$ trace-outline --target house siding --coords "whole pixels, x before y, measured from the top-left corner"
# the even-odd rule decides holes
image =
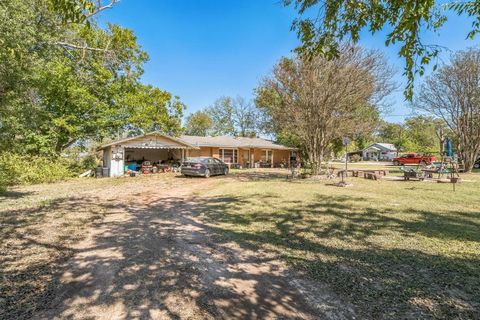
[[[255,148],[250,149],[236,148],[225,148],[228,149],[236,149],[238,152],[238,158],[237,162],[244,168],[248,167],[251,161],[252,161],[251,157],[253,156],[253,163],[257,162],[261,160],[263,150],[268,150],[273,151],[273,161],[274,165],[278,166],[282,163],[287,164],[289,163],[290,155],[290,150],[269,149]],[[216,147],[200,147],[200,150],[189,150],[189,157],[212,157],[221,159],[220,148]]]

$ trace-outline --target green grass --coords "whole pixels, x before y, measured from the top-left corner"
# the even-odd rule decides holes
[[[463,175],[464,182],[457,185],[456,192],[452,192],[452,185],[426,182],[380,181],[351,178],[352,187],[342,188],[331,185],[332,181],[319,181],[297,180],[292,183],[279,176],[270,177],[263,175],[254,177],[238,173],[233,183],[221,183],[215,188],[204,193],[203,203],[198,207],[205,220],[226,239],[244,247],[265,249],[297,267],[307,271],[312,278],[330,285],[334,291],[358,306],[360,314],[367,318],[479,318],[480,312],[480,176],[476,174]]]

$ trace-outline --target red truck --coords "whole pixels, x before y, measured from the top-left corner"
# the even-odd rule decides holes
[[[405,155],[404,155],[393,159],[393,163],[394,165],[415,164],[430,164],[435,161],[437,160],[435,156],[429,155],[421,155],[414,153],[410,153]]]

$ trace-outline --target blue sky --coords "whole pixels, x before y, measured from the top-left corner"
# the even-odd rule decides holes
[[[123,0],[111,10],[105,11],[100,17],[100,22],[113,22],[132,29],[138,37],[138,41],[149,54],[150,60],[145,66],[144,82],[157,86],[179,96],[187,106],[186,114],[193,112],[211,104],[220,96],[242,96],[246,98],[253,98],[253,91],[263,77],[268,75],[276,61],[282,56],[291,55],[293,50],[299,43],[294,32],[290,31],[291,23],[295,16],[294,9],[282,7],[279,0]],[[451,16],[439,35],[425,34],[425,43],[433,43],[445,46],[450,50],[458,50],[475,45],[479,41],[464,40],[471,24],[467,19]],[[381,33],[374,36],[364,33],[360,44],[367,48],[373,48],[382,50],[390,63],[397,71],[396,80],[401,86],[405,81],[402,76],[403,61],[397,57],[397,47],[384,47],[385,34]],[[401,88],[389,98],[393,104],[391,110],[385,117],[388,121],[399,122],[412,112],[404,100]],[[440,57],[445,60],[450,53],[446,52]]]

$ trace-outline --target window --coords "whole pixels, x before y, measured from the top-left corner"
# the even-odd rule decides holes
[[[219,154],[222,161],[226,163],[237,163],[238,159],[238,150],[234,149],[219,149]]]
[[[272,150],[262,150],[261,159],[262,162],[272,162],[272,158],[273,154]]]

